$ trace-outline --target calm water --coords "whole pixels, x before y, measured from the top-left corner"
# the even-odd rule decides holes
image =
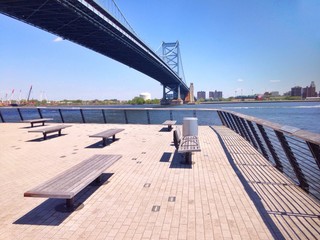
[[[232,111],[255,117],[284,125],[288,125],[312,132],[320,133],[320,102],[279,102],[269,103],[235,103],[213,104],[184,105],[180,106],[170,106],[170,108],[197,109],[201,108],[214,109],[220,109]],[[132,108],[160,108],[164,111],[149,111],[149,116],[147,116],[146,111],[128,111],[127,116],[128,123],[136,123],[147,124],[149,119],[150,123],[159,124],[171,117],[176,120],[181,124],[184,116],[192,116],[192,111],[172,111],[172,116],[170,116],[170,111],[166,111],[166,107],[155,105],[146,105],[138,106],[124,105],[122,106],[102,106],[60,107],[61,109],[68,108],[68,110],[63,110],[64,122],[82,122],[80,112],[80,108]],[[215,112],[211,112],[197,111],[196,116],[198,117],[200,125],[220,125],[221,123]],[[124,111],[116,111],[108,110],[105,117],[107,122],[112,123],[125,123]],[[95,110],[82,110],[85,116],[86,122],[104,122],[101,110]],[[13,109],[4,109],[0,108],[0,110],[6,122],[16,122],[20,120],[17,110]],[[47,108],[42,108],[43,117],[51,117],[58,122],[61,120],[57,107],[49,107]],[[21,108],[24,119],[38,118],[39,115],[36,109],[28,109]]]
[[[193,105],[192,107],[199,108],[214,108],[227,110],[241,113],[247,115],[256,117],[261,119],[265,119],[280,124],[292,126],[305,130],[317,133],[320,133],[320,102],[281,102],[271,103],[239,103],[217,104],[205,104]],[[185,107],[190,107],[192,106],[182,106]]]

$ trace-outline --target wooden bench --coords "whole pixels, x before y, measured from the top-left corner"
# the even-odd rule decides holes
[[[42,126],[46,125],[45,124],[45,122],[53,120],[52,118],[42,118],[38,119],[32,119],[21,121],[27,123],[31,123],[31,127],[34,127],[34,124],[37,123],[42,123]]]
[[[65,128],[72,126],[70,125],[55,125],[57,126],[53,126],[42,128],[31,130],[27,131],[30,132],[39,132],[43,133],[43,137],[45,141],[47,138],[47,134],[49,133],[58,132],[58,135],[61,136],[61,130]]]
[[[124,130],[125,129],[108,129],[108,130],[92,135],[88,136],[91,137],[101,137],[103,142],[103,146],[106,146],[107,144],[107,139],[112,136],[113,137],[112,140],[115,141],[115,134],[116,134]]]
[[[187,164],[191,164],[192,162],[192,153],[195,152],[200,152],[201,150],[199,140],[197,136],[186,136],[182,137],[180,128],[178,128],[173,132],[174,144],[175,146],[178,151],[178,153],[180,153],[184,154],[185,161]]]
[[[95,180],[99,182],[101,180],[101,176],[104,171],[122,157],[121,155],[93,155],[93,156],[83,161],[40,185],[24,193],[24,197],[38,197],[49,198],[66,199],[66,204],[69,209],[74,207],[74,198],[78,193]]]
[[[168,131],[171,131],[172,130],[172,126],[176,124],[176,121],[174,120],[166,120],[166,121],[161,124],[164,125],[168,125]]]

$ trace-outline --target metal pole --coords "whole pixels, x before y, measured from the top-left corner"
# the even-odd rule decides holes
[[[20,108],[17,108],[21,121],[23,121],[23,118]]]
[[[259,129],[262,136],[272,156],[274,160],[276,165],[275,167],[281,171],[282,173],[283,171],[283,167],[281,161],[276,152],[266,132],[263,126],[259,124],[257,124],[258,128]]]
[[[309,186],[305,177],[300,167],[298,162],[293,153],[283,133],[275,130],[276,136],[277,136],[286,155],[292,167],[299,182],[300,187],[304,189],[307,192],[309,192]]]

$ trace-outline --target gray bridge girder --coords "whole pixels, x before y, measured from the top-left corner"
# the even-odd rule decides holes
[[[49,0],[45,1],[41,0],[0,0],[0,12],[6,15],[34,26],[54,34],[83,46],[115,60],[139,71],[158,81],[164,86],[170,89],[175,89],[180,85],[181,96],[185,96],[189,90],[187,86],[171,68],[167,64],[136,36],[128,30],[105,10],[92,0]]]

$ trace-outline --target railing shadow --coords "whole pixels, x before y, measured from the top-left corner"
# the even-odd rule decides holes
[[[305,192],[287,177],[279,171],[269,162],[245,140],[239,135],[231,141],[230,140],[224,141],[224,134],[218,130],[213,129],[217,134],[231,165],[236,173],[266,224],[275,238],[319,239],[320,235],[320,224],[319,220],[320,214],[320,203]],[[225,131],[232,131],[228,129]]]
[[[276,225],[268,214],[268,213],[263,204],[260,197],[259,196],[252,188],[248,182],[243,174],[235,163],[234,159],[233,158],[229,152],[226,145],[223,140],[220,134],[212,127],[213,131],[216,133],[220,143],[224,151],[231,166],[241,182],[245,190],[250,198],[254,204],[258,212],[272,235],[275,239],[285,239],[284,237]]]

